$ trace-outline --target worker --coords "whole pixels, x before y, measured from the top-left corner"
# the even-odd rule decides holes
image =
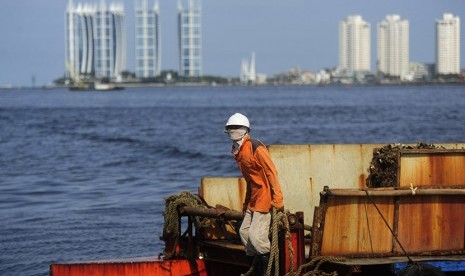
[[[254,273],[257,275],[266,275],[267,268],[270,256],[270,248],[269,231],[271,219],[271,212],[273,207],[279,210],[284,210],[283,197],[276,169],[265,146],[259,141],[251,138],[249,134],[251,129],[249,121],[247,117],[239,113],[235,113],[228,120],[225,126],[225,130],[233,144],[232,147],[232,154],[236,161],[241,172],[247,183],[247,189],[245,201],[243,205],[244,218],[239,231],[240,237],[242,242],[245,247],[245,253],[250,264],[252,264],[254,258],[258,257],[259,262],[258,269],[261,270],[261,274]]]

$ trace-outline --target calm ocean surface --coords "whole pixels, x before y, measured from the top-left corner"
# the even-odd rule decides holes
[[[164,197],[186,190],[196,192],[202,176],[238,176],[238,170],[230,155],[230,143],[223,131],[223,126],[228,117],[235,112],[245,113],[252,122],[252,135],[268,144],[399,143],[414,143],[465,142],[465,86],[407,86],[403,87],[177,87],[131,89],[114,92],[70,92],[66,90],[0,91],[0,275],[48,275],[50,263],[58,262],[150,256],[157,256],[164,247],[160,239],[163,222]]]

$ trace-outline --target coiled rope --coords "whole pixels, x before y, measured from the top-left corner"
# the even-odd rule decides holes
[[[165,205],[164,218],[164,222],[163,233],[161,239],[165,241],[170,240],[174,240],[175,242],[171,252],[167,252],[165,247],[163,254],[167,259],[175,257],[175,249],[179,242],[180,225],[179,221],[180,217],[178,209],[183,206],[194,206],[207,208],[202,200],[199,196],[187,191],[184,191],[177,195],[172,195],[168,197],[164,198]],[[194,224],[196,228],[200,228],[209,226],[209,220],[202,218],[198,216],[194,216]]]
[[[279,266],[279,231],[283,228],[288,248],[290,263],[290,271],[284,276],[295,276],[299,275],[312,276],[336,276],[337,272],[326,273],[319,270],[320,266],[326,262],[336,262],[346,260],[343,258],[324,256],[318,256],[314,258],[309,262],[300,266],[296,273],[294,261],[294,252],[291,241],[290,229],[288,219],[289,210],[284,212],[272,207],[272,222],[270,228],[271,243],[270,254],[270,258],[268,263],[266,275],[271,276],[274,268],[274,275],[278,276],[280,271]],[[167,252],[166,247],[163,253],[166,259],[175,258],[175,249],[179,242],[180,226],[179,222],[180,216],[178,211],[180,207],[187,206],[194,206],[204,208],[208,208],[200,197],[190,192],[184,191],[177,195],[172,195],[168,197],[164,198],[165,205],[163,233],[161,239],[166,241],[171,239],[175,241],[171,252]],[[197,229],[211,226],[211,220],[194,215],[194,224]],[[244,275],[252,275],[253,272],[258,262],[258,256],[256,256],[252,265],[248,271]],[[304,274],[300,274],[307,269],[314,266],[312,270]]]
[[[284,276],[293,276],[297,275],[310,276],[336,276],[339,274],[335,271],[331,272],[325,272],[320,270],[320,266],[325,263],[328,262],[340,262],[345,260],[346,259],[342,257],[326,256],[317,256],[312,258],[310,262],[303,264],[299,267],[298,271],[294,273],[289,272]],[[302,273],[303,270],[307,270],[313,267],[311,270],[303,274]]]

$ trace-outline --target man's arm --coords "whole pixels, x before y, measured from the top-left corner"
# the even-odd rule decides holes
[[[267,150],[265,146],[261,146],[257,148],[255,156],[262,166],[268,180],[270,184],[272,199],[272,206],[278,209],[280,209],[284,207],[282,191],[281,190],[280,184],[278,180],[278,176],[277,171],[274,164],[271,159]]]
[[[251,186],[247,181],[246,188],[246,193],[245,198],[242,209],[243,213],[245,213],[247,209],[249,201],[250,201],[251,193]]]

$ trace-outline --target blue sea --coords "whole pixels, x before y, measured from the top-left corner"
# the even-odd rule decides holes
[[[267,144],[397,143],[442,143],[465,142],[465,86],[445,86],[386,86],[354,87],[332,86],[324,87],[302,86],[260,87],[177,87],[133,88],[112,92],[71,92],[64,89],[0,90],[0,275],[48,275],[50,263],[150,256],[156,256],[163,251],[163,243],[159,240],[163,224],[164,197],[184,191],[196,192],[202,176],[239,176],[238,169],[230,154],[230,142],[222,130],[227,118],[237,111],[248,116],[252,125],[252,135]]]

